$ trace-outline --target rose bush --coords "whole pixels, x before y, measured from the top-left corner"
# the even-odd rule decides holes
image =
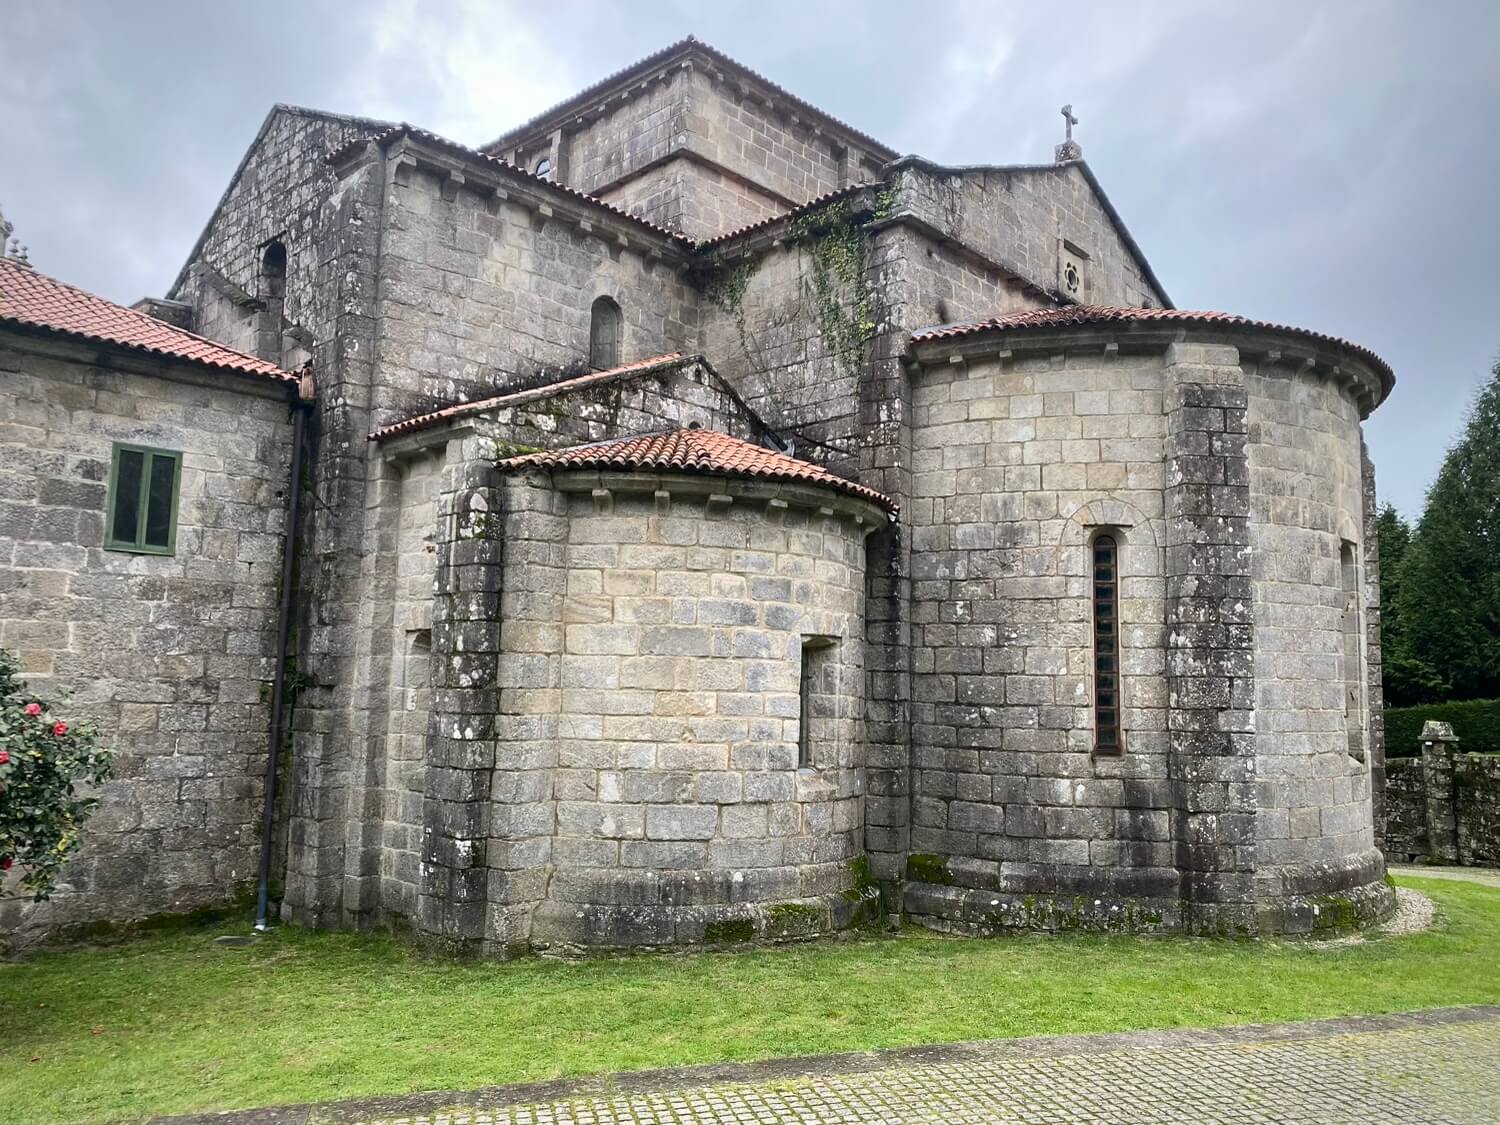
[[[81,783],[100,784],[110,770],[113,751],[99,744],[97,732],[89,725],[73,725],[56,717],[53,705],[33,695],[19,675],[19,664],[12,654],[0,648],[0,872],[20,866],[19,885],[41,902],[52,892],[59,868],[79,845],[81,827],[99,800],[79,793],[76,787]]]

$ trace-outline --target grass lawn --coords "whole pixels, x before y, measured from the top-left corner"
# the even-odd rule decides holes
[[[252,949],[230,950],[210,943],[217,929],[150,936],[113,946],[48,953],[0,966],[0,1101],[6,1121],[130,1120],[161,1114],[529,1081],[597,1072],[1023,1035],[1216,1025],[1500,1002],[1500,888],[1411,878],[1440,905],[1440,926],[1424,934],[1338,946],[1101,937],[1023,937],[986,941],[948,939],[916,931],[896,937],[814,944],[746,953],[630,958],[568,965],[534,959],[506,964],[444,965],[410,955],[400,943],[379,937],[280,930]]]

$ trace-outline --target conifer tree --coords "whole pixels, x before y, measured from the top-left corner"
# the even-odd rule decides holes
[[[1428,494],[1422,516],[1399,564],[1395,605],[1398,641],[1411,663],[1395,675],[1411,677],[1422,702],[1433,698],[1464,699],[1500,697],[1500,363],[1496,363],[1491,379],[1474,400],[1461,439],[1450,449]]]

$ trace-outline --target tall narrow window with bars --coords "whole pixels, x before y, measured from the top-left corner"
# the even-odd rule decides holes
[[[1118,571],[1119,543],[1115,532],[1100,532],[1092,541],[1092,608],[1094,655],[1093,697],[1096,753],[1103,755],[1117,755],[1123,752],[1119,642],[1119,588]]]
[[[1355,543],[1344,541],[1341,545],[1340,569],[1341,573],[1342,612],[1341,625],[1344,678],[1344,715],[1349,754],[1358,761],[1365,761],[1364,728],[1364,690],[1361,655],[1361,613]]]

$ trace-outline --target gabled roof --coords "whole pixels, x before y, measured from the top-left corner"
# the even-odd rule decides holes
[[[943,165],[918,155],[906,155],[886,166],[884,170],[886,175],[905,166],[919,167],[940,175],[958,175],[970,172],[990,172],[1021,175],[1062,172],[1075,167],[1080,171],[1116,230],[1122,242],[1138,264],[1146,281],[1150,284],[1163,304],[1170,307],[1172,302],[1152,267],[1090,166],[1082,159],[1060,163],[995,165]]]
[[[1172,309],[1099,306],[1067,306],[1058,308],[1028,310],[970,323],[934,326],[917,330],[910,336],[913,343],[965,338],[981,334],[1106,324],[1133,325],[1173,324],[1202,325],[1270,331],[1300,337],[1315,344],[1335,347],[1353,353],[1369,364],[1387,391],[1394,385],[1394,375],[1389,366],[1373,351],[1341,338],[1314,331],[1257,320],[1222,312]]]
[[[0,260],[0,324],[197,364],[216,369],[297,386],[301,378],[268,362],[227,347],[37,272],[32,268],[9,258]]]
[[[503,158],[469,147],[408,123],[401,123],[389,127],[371,137],[357,138],[326,156],[327,163],[336,165],[346,160],[364,146],[373,143],[384,149],[397,139],[408,137],[442,150],[468,161],[478,162],[523,180],[534,186],[561,196],[586,203],[686,248],[694,246],[693,240],[682,234],[668,229],[596,197],[561,183],[540,177]]]
[[[272,107],[246,150],[193,246],[184,260],[183,265],[168,291],[175,292],[184,284],[192,264],[197,261],[215,220],[222,211],[243,175],[253,155],[278,115],[291,115],[339,123],[374,130],[389,128],[390,122],[324,111],[277,102]]]
[[[502,394],[458,404],[403,420],[376,430],[370,434],[368,440],[379,441],[429,428],[459,417],[495,409],[502,409],[550,398],[561,394],[694,364],[709,366],[702,355],[667,354],[535,386],[506,392]]]
[[[588,469],[677,473],[802,483],[825,487],[872,502],[892,514],[899,510],[895,501],[880,492],[838,476],[821,467],[719,432],[700,429],[680,429],[617,439],[572,448],[521,455],[498,462],[501,471],[515,471],[533,467],[555,470]]]
[[[526,122],[509,130],[481,149],[491,151],[576,114],[579,109],[613,86],[632,81],[646,72],[682,57],[697,54],[744,79],[756,83],[805,114],[850,137],[869,149],[872,156],[884,160],[891,160],[898,154],[877,140],[796,96],[757,72],[695,37],[690,35],[596,82]]]

